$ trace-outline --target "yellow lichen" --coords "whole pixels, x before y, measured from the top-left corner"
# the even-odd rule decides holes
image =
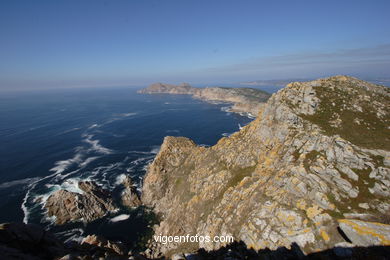
[[[323,239],[327,242],[331,239],[330,238],[326,231],[322,229],[320,232],[321,235]]]
[[[301,199],[297,201],[296,205],[298,209],[305,210],[306,208],[306,204],[305,200]]]
[[[369,235],[377,238],[380,240],[381,244],[386,246],[390,245],[390,240],[389,240],[382,234],[377,233],[375,230],[369,227],[363,226],[351,220],[345,219],[341,219],[340,218],[339,223],[343,223],[350,226],[351,227],[359,234],[362,235]],[[390,227],[390,225],[374,222],[366,222],[380,227]]]
[[[320,214],[323,210],[316,205],[313,206],[308,208],[306,211],[307,216],[311,219],[312,219],[316,216]]]

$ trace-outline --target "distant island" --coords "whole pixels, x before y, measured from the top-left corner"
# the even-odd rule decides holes
[[[166,84],[162,83],[154,83],[146,88],[138,91],[138,93],[145,94],[180,94],[191,95],[196,98],[211,102],[225,102],[234,104],[229,110],[231,112],[242,113],[246,113],[251,116],[255,117],[263,106],[270,96],[270,94],[261,90],[250,88],[238,88],[216,87],[197,88],[192,86],[187,83],[183,83],[179,85]]]

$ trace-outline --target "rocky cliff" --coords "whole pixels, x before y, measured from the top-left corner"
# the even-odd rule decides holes
[[[221,139],[216,145],[208,148],[198,146],[186,137],[166,137],[157,156],[149,167],[144,181],[142,197],[143,203],[153,208],[161,217],[161,223],[155,227],[155,234],[172,235],[233,235],[236,241],[243,241],[247,246],[256,250],[265,248],[276,249],[282,246],[290,247],[292,243],[297,243],[306,254],[340,245],[352,246],[355,241],[360,241],[358,245],[390,244],[388,231],[377,222],[389,221],[390,197],[390,93],[388,88],[368,83],[352,77],[337,76],[308,82],[293,82],[272,96],[259,112],[256,119],[237,133]],[[167,245],[150,242],[154,251],[169,255],[178,252],[188,252],[201,247],[210,251],[223,247],[224,243],[171,243]]]
[[[198,98],[207,101],[216,101],[234,103],[230,110],[233,112],[244,113],[249,113],[253,115],[257,115],[263,104],[270,96],[268,93],[257,89],[249,88],[233,88],[217,87],[195,88],[186,83],[179,85],[164,84],[160,83],[155,83],[144,89],[138,91],[138,93],[145,94],[156,94],[160,93],[171,94],[184,94],[191,95],[195,98]]]

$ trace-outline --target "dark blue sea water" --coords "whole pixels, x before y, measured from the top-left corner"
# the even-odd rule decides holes
[[[183,95],[144,95],[136,93],[136,89],[127,88],[103,89],[56,90],[4,93],[0,97],[0,222],[15,221],[22,221],[30,223],[38,223],[55,232],[65,239],[77,238],[92,233],[100,233],[109,238],[133,241],[146,229],[148,223],[145,219],[143,211],[122,208],[116,213],[87,225],[75,223],[57,227],[53,225],[53,220],[46,217],[43,205],[48,196],[53,192],[61,188],[77,192],[77,182],[81,180],[93,180],[108,189],[115,190],[124,174],[130,174],[139,186],[145,173],[145,166],[153,160],[165,136],[187,136],[200,145],[213,145],[224,135],[237,131],[239,127],[250,122],[250,118],[222,111],[226,104],[211,104]],[[121,216],[128,219],[122,221],[112,222],[112,217]]]

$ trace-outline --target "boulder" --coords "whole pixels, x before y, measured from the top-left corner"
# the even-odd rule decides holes
[[[97,185],[96,183],[89,181],[79,182],[78,186],[83,192],[82,194],[65,190],[59,190],[52,194],[48,199],[45,205],[48,211],[48,215],[56,217],[56,224],[62,224],[73,221],[78,221],[89,222],[104,216],[109,212],[115,211],[116,207],[110,193]]]

